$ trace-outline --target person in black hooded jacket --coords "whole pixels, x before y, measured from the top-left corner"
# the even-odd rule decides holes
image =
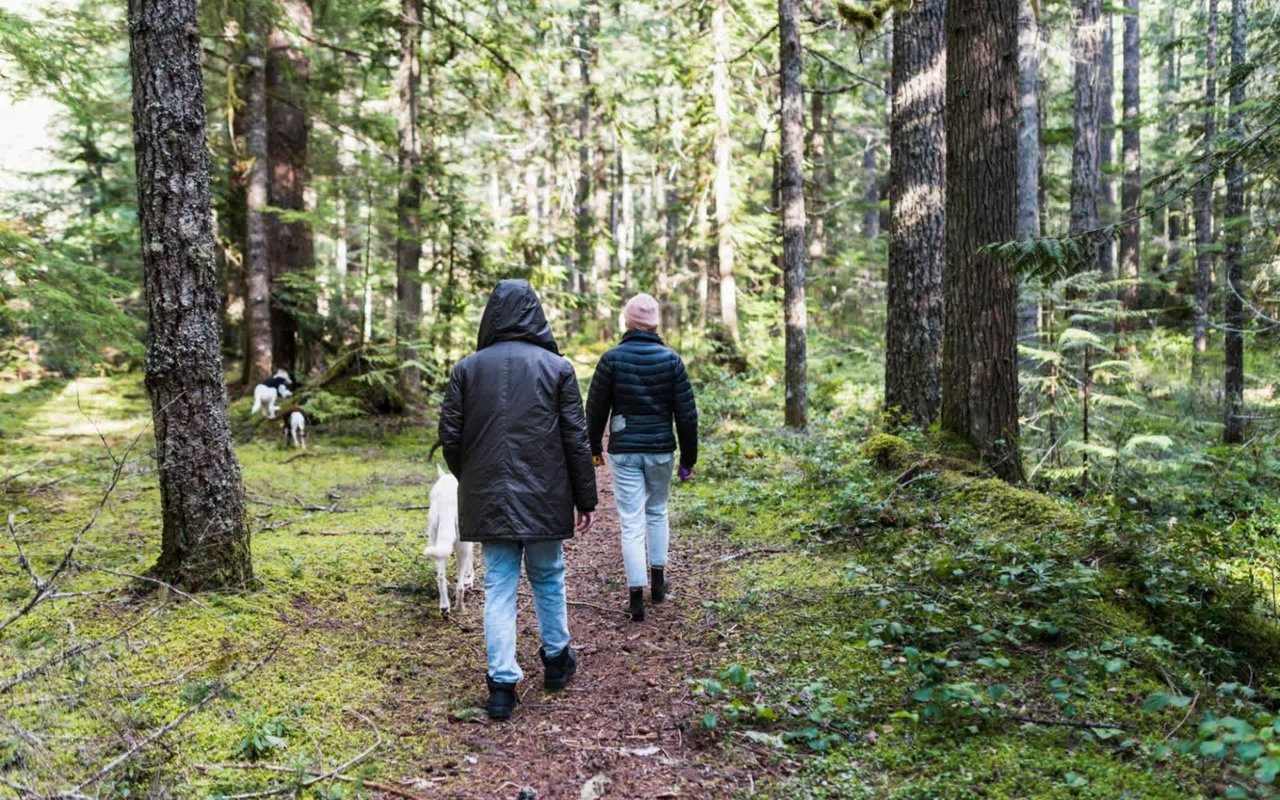
[[[581,396],[572,364],[560,355],[536,293],[525,280],[503,280],[492,292],[481,319],[476,352],[455,365],[441,408],[438,435],[446,462],[459,481],[459,523],[461,540],[481,543],[485,565],[485,634],[488,665],[489,715],[496,719],[508,719],[516,703],[515,686],[524,675],[516,659],[516,600],[522,560],[533,591],[541,635],[545,688],[561,689],[577,669],[567,626],[562,542],[576,530],[589,531],[597,503],[597,491]]]

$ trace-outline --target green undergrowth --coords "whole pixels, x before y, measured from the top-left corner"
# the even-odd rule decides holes
[[[190,715],[161,746],[151,746],[112,773],[102,797],[214,797],[286,786],[311,768],[329,769],[383,738],[375,754],[349,771],[354,777],[411,776],[420,764],[455,761],[467,748],[452,741],[447,719],[475,702],[456,687],[474,685],[481,668],[455,656],[473,645],[472,635],[438,616],[434,570],[419,557],[429,489],[436,472],[422,424],[380,424],[370,421],[315,426],[305,455],[281,448],[276,423],[251,420],[243,400],[230,410],[247,492],[257,585],[242,592],[208,593],[193,601],[164,590],[138,595],[132,575],[145,574],[159,551],[158,501],[144,393],[137,377],[29,384],[0,396],[3,444],[0,497],[36,573],[47,578],[101,500],[116,459],[126,460],[120,480],[75,553],[77,565],[59,585],[66,598],[47,602],[0,634],[0,680],[43,669],[0,693],[10,728],[0,732],[0,769],[8,780],[43,791],[68,790],[116,754],[218,693],[218,697]],[[32,597],[32,579],[8,558],[0,582],[5,618]],[[354,786],[325,781],[304,796],[354,796]],[[301,770],[293,775],[223,766],[249,762]],[[129,442],[143,434],[126,459]]]
[[[1100,797],[1271,796],[1270,784],[1280,764],[1275,708],[1280,633],[1265,582],[1237,566],[1239,541],[1214,541],[1202,528],[1118,513],[1110,503],[1061,499],[1005,485],[955,455],[939,455],[926,435],[895,436],[826,423],[803,439],[757,429],[746,452],[724,428],[707,454],[709,476],[684,505],[683,526],[696,536],[731,540],[740,550],[713,605],[738,634],[721,665],[693,687],[705,703],[701,724],[729,746],[748,746],[800,769],[771,783],[768,797]]]

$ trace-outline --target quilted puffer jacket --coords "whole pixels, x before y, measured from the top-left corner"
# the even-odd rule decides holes
[[[588,394],[587,415],[592,454],[600,455],[606,425],[610,431],[609,453],[669,453],[675,451],[678,439],[681,466],[692,468],[697,460],[698,437],[697,432],[698,414],[693,391],[683,361],[656,333],[634,330],[627,332],[619,345],[605,353],[598,365]]]

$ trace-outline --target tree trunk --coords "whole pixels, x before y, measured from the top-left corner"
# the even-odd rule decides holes
[[[400,47],[396,86],[398,99],[397,126],[398,170],[396,250],[396,292],[398,305],[395,326],[398,356],[403,363],[419,358],[415,342],[420,338],[422,310],[422,284],[420,268],[422,246],[420,209],[422,201],[420,119],[422,0],[401,0]],[[401,385],[406,394],[416,394],[421,388],[421,370],[415,366],[404,366],[401,372]]]
[[[1017,280],[1009,263],[981,250],[986,245],[1015,239],[1017,230],[1018,67],[1016,57],[1018,0],[951,0],[946,7],[946,249],[948,261],[944,276],[944,316],[942,425],[969,442],[1000,477],[1016,483],[1024,478],[1018,445],[1017,320]]]
[[[581,95],[578,110],[578,173],[574,199],[575,213],[575,262],[570,284],[570,292],[576,299],[573,316],[574,326],[581,331],[583,319],[582,298],[585,291],[585,277],[591,258],[593,219],[590,204],[592,196],[592,155],[594,135],[594,115],[595,93],[592,81],[592,70],[598,57],[595,40],[595,31],[599,24],[599,10],[595,0],[583,0],[578,29],[577,49]]]
[[[248,76],[246,98],[246,153],[250,163],[246,194],[246,251],[245,255],[247,278],[249,346],[247,355],[249,384],[253,385],[269,377],[273,372],[273,343],[271,309],[271,267],[265,208],[269,192],[266,72],[262,11],[256,3],[246,3],[245,10]]]
[[[862,163],[863,179],[863,209],[862,232],[863,237],[869,240],[875,240],[879,235],[880,212],[879,207],[879,178],[875,134],[868,132],[864,139]]]
[[[281,0],[281,8],[298,34],[276,27],[269,36],[266,69],[269,180],[268,205],[287,211],[306,211],[309,126],[306,101],[309,60],[296,36],[310,36],[312,13],[310,0]],[[310,225],[304,221],[287,222],[277,214],[270,214],[266,221],[272,276],[272,299],[273,361],[275,367],[295,372],[299,345],[298,309],[310,306],[296,284],[291,286],[287,275],[311,275],[314,267],[314,253]]]
[[[894,17],[892,73],[893,94],[889,136],[892,143],[889,181],[890,227],[886,324],[885,405],[889,412],[923,427],[936,420],[941,402],[941,367],[943,328],[943,270],[945,262],[946,229],[945,200],[946,136],[944,121],[946,50],[944,40],[945,0],[926,0]]]
[[[1205,83],[1203,104],[1202,177],[1194,192],[1195,236],[1196,256],[1195,313],[1193,339],[1193,379],[1200,378],[1202,357],[1207,347],[1209,300],[1213,269],[1213,242],[1212,207],[1215,174],[1212,164],[1216,135],[1216,94],[1218,6],[1217,0],[1208,0],[1208,11],[1205,58]]]
[[[1115,195],[1114,182],[1111,174],[1114,155],[1115,121],[1114,104],[1114,64],[1113,15],[1108,7],[1103,13],[1102,26],[1103,34],[1100,67],[1098,190],[1099,224],[1110,225],[1115,222]],[[1111,279],[1115,272],[1115,244],[1111,236],[1099,241],[1098,268],[1104,278]]]
[[[785,340],[785,421],[788,426],[803,429],[807,423],[807,315],[805,286],[806,254],[805,250],[804,147],[803,64],[799,25],[799,0],[779,0],[781,123],[781,212],[783,253]]]
[[[1167,113],[1162,132],[1162,138],[1166,149],[1171,149],[1178,136],[1179,116],[1175,110],[1180,88],[1180,26],[1176,3],[1168,5],[1168,40],[1165,45],[1165,60],[1162,84],[1162,105]],[[1182,254],[1183,214],[1185,205],[1180,191],[1169,203],[1166,213],[1165,236],[1163,254],[1164,272],[1170,275],[1176,274]],[[1175,188],[1175,183],[1170,181],[1165,190]]]
[[[1019,117],[1018,152],[1017,239],[1026,240],[1040,236],[1040,175],[1041,163],[1039,89],[1040,53],[1040,35],[1034,0],[1019,0],[1018,19]],[[1032,341],[1036,337],[1039,318],[1039,305],[1029,286],[1019,302],[1019,337],[1021,341]]]
[[[1075,106],[1070,201],[1070,233],[1079,235],[1099,227],[1099,211],[1098,207],[1100,154],[1100,66],[1102,62],[1103,28],[1100,13],[1101,0],[1077,0],[1073,32]],[[1096,253],[1090,262],[1100,269],[1099,258]],[[1096,243],[1090,242],[1085,246],[1094,247]]]
[[[188,591],[243,586],[253,579],[241,472],[231,445],[218,327],[219,303],[211,206],[199,29],[195,0],[130,0],[128,5],[138,201],[148,322],[145,382],[152,403],[162,515],[162,553],[151,574]]]
[[[1246,220],[1243,162],[1235,157],[1226,168],[1225,229],[1224,259],[1226,268],[1225,317],[1224,443],[1239,443],[1244,441],[1244,329],[1246,318],[1244,310],[1243,243]],[[1231,55],[1231,74],[1241,74],[1245,66],[1245,51],[1247,30],[1245,0],[1232,0]],[[1244,80],[1235,80],[1231,86],[1229,101],[1228,132],[1233,146],[1240,146],[1244,140],[1244,120],[1242,108],[1245,101]]]
[[[734,343],[738,342],[740,337],[734,263],[733,223],[735,200],[732,183],[731,140],[731,89],[729,75],[730,39],[726,16],[730,7],[727,0],[719,0],[711,12],[711,32],[715,53],[714,57],[712,87],[716,126],[714,145],[715,176],[714,185],[715,218],[721,322]]]
[[[1125,0],[1123,55],[1123,117],[1124,127],[1122,136],[1123,166],[1124,170],[1121,196],[1122,220],[1119,266],[1119,277],[1125,282],[1121,290],[1122,311],[1132,311],[1138,307],[1138,285],[1140,254],[1140,229],[1139,210],[1141,194],[1140,59],[1139,0]],[[1130,326],[1123,316],[1118,320],[1118,329],[1125,330]]]
[[[810,123],[806,149],[812,167],[810,191],[808,195],[809,230],[808,234],[809,242],[808,257],[810,264],[820,264],[826,257],[825,208],[831,187],[826,180],[828,170],[826,144],[825,116],[826,112],[823,93],[815,91],[810,94]]]

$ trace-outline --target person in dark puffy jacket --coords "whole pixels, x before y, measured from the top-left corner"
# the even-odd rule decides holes
[[[683,361],[658,335],[659,309],[657,301],[648,294],[638,294],[626,304],[623,315],[627,330],[620,344],[604,354],[597,367],[588,395],[587,416],[592,453],[597,464],[601,463],[602,441],[607,424],[610,434],[608,453],[617,508],[620,516],[623,558],[630,592],[627,610],[634,622],[644,620],[643,589],[649,582],[652,602],[662,602],[668,589],[665,571],[669,544],[668,504],[677,440],[679,445],[679,476],[682,481],[690,480],[697,458],[697,410],[694,395]],[[650,575],[646,577],[646,549]]]
[[[541,634],[545,688],[561,689],[577,670],[567,623],[562,542],[576,530],[583,533],[590,529],[597,502],[597,490],[581,396],[572,364],[560,355],[536,293],[525,280],[504,280],[492,291],[481,320],[476,352],[455,365],[441,408],[438,435],[449,468],[459,481],[459,523],[461,540],[483,544],[485,600],[484,622],[488,667],[488,713],[494,719],[508,719],[516,703],[515,686],[524,676],[515,656],[517,592],[522,560],[531,585]]]

